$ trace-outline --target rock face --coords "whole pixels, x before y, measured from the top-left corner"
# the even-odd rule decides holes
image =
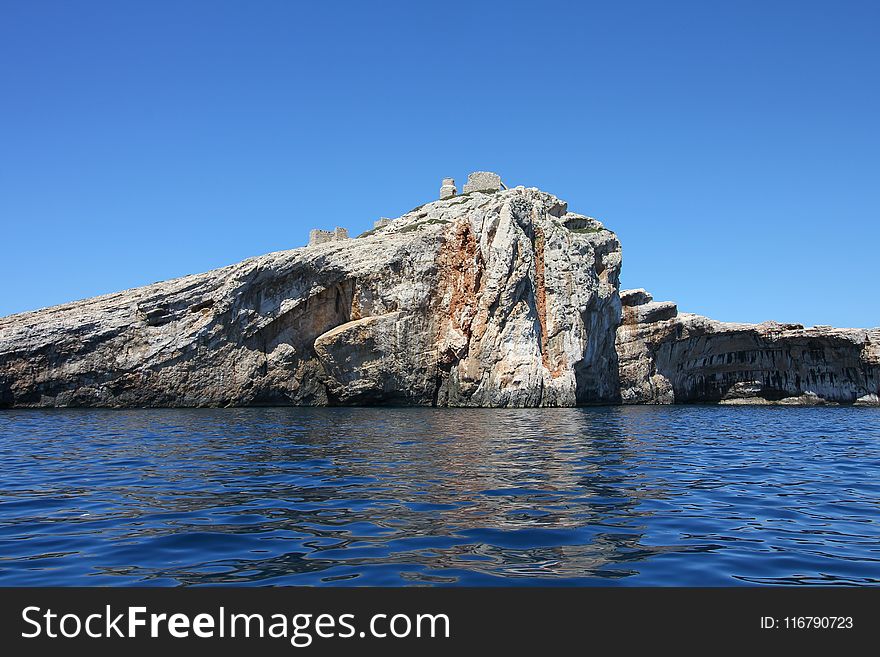
[[[621,399],[623,403],[678,403],[695,402],[808,404],[828,403],[877,405],[880,392],[880,330],[840,329],[768,322],[757,325],[719,322],[698,315],[678,313],[675,304],[654,302],[646,290],[628,290],[620,293],[623,306],[622,322],[617,331],[617,348],[620,365]]]
[[[452,406],[568,406],[593,403],[805,403],[880,404],[880,330],[839,329],[774,323],[733,324],[679,312],[674,302],[656,302],[645,289],[618,291],[622,249],[615,235],[593,218],[569,212],[564,201],[534,188],[505,189],[496,173],[475,172],[457,197],[452,179],[443,180],[448,196],[394,219],[382,218],[362,237],[350,240],[345,229],[311,232],[309,247],[269,254],[217,270],[92,299],[0,319],[0,407],[99,406],[168,406],[402,404]]]
[[[207,406],[269,404],[312,405],[386,403],[463,406],[557,406],[617,401],[619,386],[614,337],[621,310],[617,285],[622,253],[616,236],[594,219],[567,212],[566,203],[540,190],[521,188],[492,192],[478,191],[431,203],[384,224],[359,239],[319,238],[313,246],[266,255],[217,270],[92,299],[0,319],[0,406]]]

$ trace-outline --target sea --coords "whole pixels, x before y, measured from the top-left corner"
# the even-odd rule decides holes
[[[643,586],[880,585],[880,408],[727,406],[604,406],[562,409],[294,408],[86,410],[0,410],[0,586],[209,586],[213,585],[416,586]]]

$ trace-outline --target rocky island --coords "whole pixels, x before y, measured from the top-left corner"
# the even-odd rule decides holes
[[[354,239],[342,228],[312,231],[309,246],[261,256],[206,273],[0,319],[0,407],[117,407],[381,404],[510,407],[687,402],[880,405],[880,329],[840,329],[783,324],[730,324],[679,312],[673,302],[655,302],[646,290],[620,291],[621,246],[616,235],[596,219],[569,211],[565,201],[535,188],[505,187],[496,173],[475,172],[459,194],[452,179],[443,179],[439,198],[397,218],[377,220],[375,228]]]

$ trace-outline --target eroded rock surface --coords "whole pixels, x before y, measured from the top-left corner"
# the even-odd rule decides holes
[[[678,313],[674,303],[654,301],[645,290],[629,290],[620,293],[623,304],[622,322],[617,332],[617,349],[620,361],[621,399],[623,403],[680,403],[693,402],[809,404],[831,403],[877,405],[880,392],[880,329],[837,329],[826,326],[806,328],[801,325],[776,323],[746,324],[718,322],[698,315]]]
[[[468,406],[561,406],[618,400],[618,371],[614,340],[620,313],[618,283],[621,255],[618,238],[594,219],[568,212],[566,204],[548,193],[522,188],[492,192],[474,192],[431,203],[376,228],[366,236],[265,255],[207,273],[0,319],[0,406],[208,406],[270,404],[311,405],[385,403]]]
[[[841,329],[772,323],[737,325],[679,312],[674,303],[655,300],[645,289],[618,291],[622,249],[615,235],[593,218],[569,212],[565,201],[534,188],[502,189],[497,174],[475,173],[464,194],[429,203],[393,220],[384,218],[358,239],[348,239],[344,229],[323,233],[307,247],[269,254],[210,272],[24,314],[0,318],[0,407],[96,406],[173,406],[387,404],[470,406],[568,406],[593,403],[831,403],[877,405],[880,401],[880,329]]]

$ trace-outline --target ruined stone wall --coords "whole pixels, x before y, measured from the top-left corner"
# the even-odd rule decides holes
[[[477,191],[496,191],[502,188],[501,178],[498,174],[491,172],[480,171],[469,174],[467,183],[463,186],[462,193],[469,193]]]
[[[324,243],[344,240],[349,239],[347,229],[338,227],[331,231],[316,229],[311,230],[309,236],[309,246],[319,245]]]

